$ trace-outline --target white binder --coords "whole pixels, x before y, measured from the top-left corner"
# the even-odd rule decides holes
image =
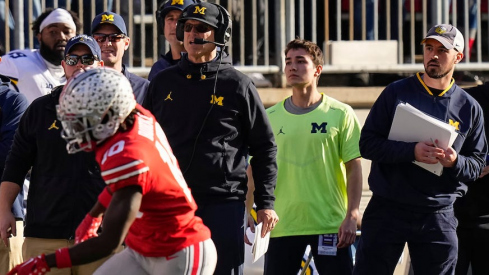
[[[452,125],[424,113],[407,103],[400,103],[396,108],[394,117],[388,139],[390,140],[408,142],[431,142],[431,140],[438,140],[437,145],[441,148],[446,150],[449,147],[451,147],[457,136],[455,129]],[[414,161],[415,164],[439,176],[442,175],[443,167],[439,162],[435,164],[428,164]]]

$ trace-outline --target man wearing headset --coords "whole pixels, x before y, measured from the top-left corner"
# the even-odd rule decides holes
[[[159,72],[164,69],[174,65],[180,60],[182,52],[186,52],[182,42],[176,38],[176,28],[177,22],[184,9],[189,5],[201,1],[191,0],[183,0],[179,1],[171,0],[167,0],[162,3],[156,13],[156,17],[160,34],[163,34],[166,40],[170,45],[169,51],[153,64],[147,79],[150,80]]]
[[[231,35],[231,23],[228,12],[219,5],[203,2],[190,5],[184,10],[177,24],[176,37],[183,42],[186,50],[178,64],[161,72],[151,82],[143,106],[153,113],[165,132],[185,178],[198,205],[197,214],[211,230],[211,235],[217,249],[218,259],[215,274],[243,274],[244,251],[243,222],[245,210],[244,202],[247,188],[246,165],[246,156],[250,153],[256,189],[254,193],[254,197],[258,212],[258,222],[263,222],[262,237],[273,228],[279,220],[274,210],[274,192],[277,171],[276,160],[276,146],[272,131],[262,103],[254,85],[248,77],[234,69],[231,63],[231,59],[223,50]]]

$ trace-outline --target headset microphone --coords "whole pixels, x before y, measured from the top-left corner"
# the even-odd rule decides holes
[[[224,44],[211,41],[200,38],[195,38],[193,42],[189,42],[192,44],[196,44],[200,45],[210,43],[214,44],[218,46],[224,47],[225,46]]]

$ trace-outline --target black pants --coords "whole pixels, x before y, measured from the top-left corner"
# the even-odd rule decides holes
[[[413,268],[415,274],[453,274],[457,260],[458,240],[457,242],[456,228],[458,223],[453,212],[453,207],[446,207],[445,209],[428,213],[420,213],[401,207],[397,204],[374,195],[366,208],[362,221],[362,233],[356,254],[356,263],[353,274],[360,275],[383,275],[392,274],[407,242]]]
[[[244,257],[244,220],[245,206],[243,201],[233,201],[229,202],[212,204],[198,204],[198,209],[195,214],[201,218],[206,226],[211,230],[211,237],[216,247],[217,253],[217,263],[214,275],[243,275]]]
[[[301,262],[307,245],[311,245],[311,251],[313,255],[316,268],[319,274],[324,275],[332,274],[333,275],[349,275],[352,273],[353,265],[349,247],[338,249],[336,256],[318,255],[318,247],[319,235],[306,235],[304,236],[294,236],[271,238],[267,252],[265,255],[265,275],[296,275],[301,267]]]
[[[485,275],[489,274],[489,229],[473,228],[474,229],[458,228],[457,232],[459,244],[458,257],[455,274],[458,275],[467,275],[469,265],[471,265],[473,275]]]

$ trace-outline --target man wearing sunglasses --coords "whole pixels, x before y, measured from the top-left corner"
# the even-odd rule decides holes
[[[101,49],[102,55],[102,59],[106,67],[112,68],[123,73],[128,79],[131,84],[136,100],[140,104],[142,104],[148,88],[149,82],[148,80],[130,73],[122,62],[124,53],[129,47],[130,43],[130,39],[127,33],[125,22],[121,16],[115,13],[107,11],[97,15],[93,20],[91,27],[93,37],[98,43]]]
[[[175,1],[169,0],[165,0],[160,6],[156,13],[156,17],[158,25],[159,33],[163,35],[170,45],[170,49],[165,55],[161,55],[161,57],[158,61],[154,63],[148,76],[150,81],[156,74],[164,69],[176,64],[180,60],[182,52],[186,52],[182,42],[176,38],[176,30],[177,22],[184,9],[191,4],[201,1],[191,0]]]
[[[33,24],[32,29],[40,44],[40,49],[13,50],[0,58],[0,74],[8,77],[11,88],[17,92],[21,93],[26,97],[28,104],[39,97],[50,93],[53,88],[66,82],[66,79],[61,64],[64,54],[65,47],[69,38],[73,37],[80,28],[81,24],[77,16],[73,12],[62,9],[48,9],[38,17]],[[21,188],[19,197],[28,198],[29,181],[25,180],[25,188]],[[21,255],[22,251],[19,251],[19,246],[14,246],[10,248],[11,255],[17,254]],[[18,207],[24,208],[24,201],[16,203],[12,201]],[[3,220],[4,216],[0,213],[0,224]],[[21,229],[18,237],[23,238]],[[2,228],[0,227],[0,231],[9,230]],[[22,176],[26,178],[26,172]],[[20,218],[18,213],[16,218]]]
[[[246,166],[248,153],[252,156],[253,174],[256,187],[254,197],[257,207],[258,222],[263,222],[262,237],[277,224],[278,218],[274,210],[274,189],[277,175],[276,156],[276,146],[272,130],[262,103],[251,79],[234,69],[231,63],[231,59],[223,50],[231,35],[231,23],[229,15],[222,6],[205,2],[190,5],[184,9],[177,24],[176,37],[183,42],[186,50],[178,64],[162,71],[152,80],[143,106],[152,112],[164,130],[181,169],[198,207],[196,215],[202,218],[205,224],[211,231],[211,235],[217,249],[218,257],[215,274],[243,274],[244,252],[243,224],[245,209],[244,203],[247,187]]]
[[[66,82],[66,80],[61,63],[64,57],[65,46],[68,40],[76,35],[77,31],[81,28],[81,23],[78,18],[73,12],[58,7],[58,9],[48,9],[38,17],[33,24],[32,29],[40,44],[40,49],[13,50],[2,57],[0,64],[0,74],[7,76],[11,79],[11,85],[19,92],[24,94],[30,103],[35,99],[43,95],[50,93],[53,88]]]
[[[62,126],[56,115],[56,109],[63,86],[58,86],[49,94],[34,100],[21,118],[18,129],[15,135],[11,151],[6,160],[5,168],[0,186],[0,235],[3,243],[7,244],[9,236],[18,234],[15,221],[11,211],[12,203],[22,187],[26,173],[32,167],[31,179],[24,233],[24,259],[29,259],[43,253],[54,253],[57,249],[74,245],[75,230],[90,209],[105,186],[104,181],[101,177],[99,167],[92,154],[87,153],[79,154],[68,154],[66,150],[66,143],[61,137]],[[103,66],[103,61],[100,60],[101,52],[97,43],[92,37],[85,35],[79,35],[68,40],[64,52],[65,57],[61,64],[68,80],[78,71],[91,67]],[[61,275],[76,274],[81,275],[92,274],[105,260],[69,269],[53,269],[49,274]]]

